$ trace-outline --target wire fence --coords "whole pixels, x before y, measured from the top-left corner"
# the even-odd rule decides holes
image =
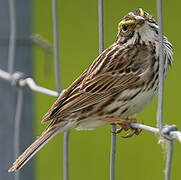
[[[57,4],[57,0],[52,0],[52,9],[54,40],[54,57],[55,73],[57,91],[54,91],[41,86],[37,85],[33,79],[29,77],[27,78],[20,72],[13,72],[14,66],[14,58],[16,43],[15,45],[16,28],[15,9],[15,5],[13,0],[9,0],[10,20],[11,31],[10,32],[9,48],[8,65],[8,70],[7,72],[1,69],[0,70],[0,78],[10,82],[12,86],[19,87],[17,99],[16,113],[15,118],[15,126],[14,143],[15,141],[14,150],[15,160],[19,154],[19,142],[20,138],[19,133],[21,121],[21,117],[23,102],[23,88],[26,87],[33,91],[56,97],[61,93],[59,61],[60,57],[59,49],[58,36],[58,25]],[[162,14],[162,0],[157,0],[157,9],[159,29],[159,56],[160,60],[159,77],[159,87],[158,110],[158,115],[157,124],[158,128],[153,127],[142,124],[136,123],[131,123],[132,128],[137,128],[157,134],[166,141],[168,142],[167,158],[165,172],[165,180],[170,180],[171,169],[174,140],[177,139],[181,144],[181,132],[177,130],[176,125],[164,125],[163,120],[163,99],[164,85],[163,68],[164,64],[163,53],[163,37]],[[98,0],[98,6],[99,28],[99,53],[103,52],[104,46],[104,31],[103,0]],[[110,166],[110,180],[115,180],[115,164],[116,142],[116,134],[112,133],[111,141]],[[65,132],[64,137],[64,152],[63,156],[64,158],[63,162],[64,172],[64,180],[69,180],[68,152],[69,132]],[[34,38],[35,42],[41,44],[46,44],[39,36]],[[50,50],[51,46],[47,43],[47,45],[42,45],[43,48]],[[116,130],[116,126],[114,123],[112,126],[112,131],[115,132]],[[17,180],[19,180],[19,175],[20,174],[16,173],[15,178]]]

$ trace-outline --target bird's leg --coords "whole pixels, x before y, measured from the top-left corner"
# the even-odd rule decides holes
[[[139,135],[141,131],[142,130],[140,130],[136,128],[132,128],[130,124],[132,123],[136,123],[136,119],[127,119],[129,118],[124,119],[118,118],[117,118],[108,117],[104,118],[104,120],[109,121],[113,123],[115,123],[119,125],[121,127],[114,132],[111,133],[117,134],[121,132],[123,131],[121,130],[129,131],[127,130],[131,130],[131,131],[128,135],[124,136],[121,137],[125,138],[132,137],[134,134]]]

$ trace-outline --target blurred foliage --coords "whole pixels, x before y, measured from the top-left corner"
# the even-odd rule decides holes
[[[62,88],[68,87],[98,55],[98,4],[97,0],[85,1],[84,0],[72,1],[60,0],[58,3],[58,13],[61,77]],[[127,139],[122,139],[119,134],[117,137],[116,168],[116,179],[123,179],[127,180],[136,179],[143,180],[164,179],[165,157],[161,147],[158,143],[158,138],[154,135],[148,132],[142,132],[140,136]],[[72,130],[70,136],[70,155],[69,160],[70,170],[70,180],[109,179],[109,162],[111,131],[111,126],[106,126],[90,131],[80,131]],[[174,48],[174,58],[175,60],[167,78],[165,86],[164,117],[164,123],[181,125],[179,119],[180,107],[179,103],[181,88],[179,81],[181,63],[178,58],[181,57],[180,30],[181,25],[178,22],[179,15],[180,1],[164,1],[163,7],[164,23],[164,32],[172,43]],[[121,18],[131,10],[141,7],[156,18],[156,1],[151,1],[139,0],[135,1],[105,0],[104,3],[105,37],[105,49],[115,40],[117,32],[117,25]],[[36,157],[37,161],[36,176],[36,180],[63,179],[62,150],[63,135],[60,135],[47,144]],[[34,0],[33,7],[33,17],[34,23],[33,32],[39,34],[52,43],[53,43],[52,16],[52,5],[50,0]],[[36,47],[34,50],[34,75],[37,83],[51,89],[56,89],[55,82],[55,76],[53,59],[53,55],[47,59],[43,50]],[[36,128],[35,137],[41,133],[46,126],[40,123],[42,117],[51,106],[55,98],[40,94],[35,94]],[[143,121],[146,124],[156,126],[156,108],[157,103],[156,99],[152,104],[136,117],[139,121]],[[181,160],[180,151],[181,145],[175,142],[172,173],[172,179],[181,179],[180,164]]]

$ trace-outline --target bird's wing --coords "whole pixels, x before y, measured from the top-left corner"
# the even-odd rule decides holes
[[[127,48],[125,48],[117,44],[114,44],[107,49],[96,59],[94,61],[72,85],[66,90],[60,96],[47,113],[44,117],[42,122],[45,122],[49,120],[54,119],[58,117],[62,118],[70,114],[84,109],[88,107],[99,103],[104,101],[117,94],[122,92],[126,89],[131,88],[135,88],[141,86],[146,83],[149,70],[148,70],[151,66],[151,59],[155,58],[154,53],[150,53],[153,49],[140,45],[140,48],[134,46]]]

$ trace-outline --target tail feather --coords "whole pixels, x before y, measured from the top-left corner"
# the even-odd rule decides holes
[[[70,128],[66,128],[66,124],[65,123],[61,123],[61,126],[50,126],[42,133],[40,137],[31,144],[16,160],[13,164],[11,168],[7,171],[10,172],[16,171],[22,168],[28,161],[30,159],[46,144],[54,137],[58,134],[61,133],[62,133],[69,129]]]

